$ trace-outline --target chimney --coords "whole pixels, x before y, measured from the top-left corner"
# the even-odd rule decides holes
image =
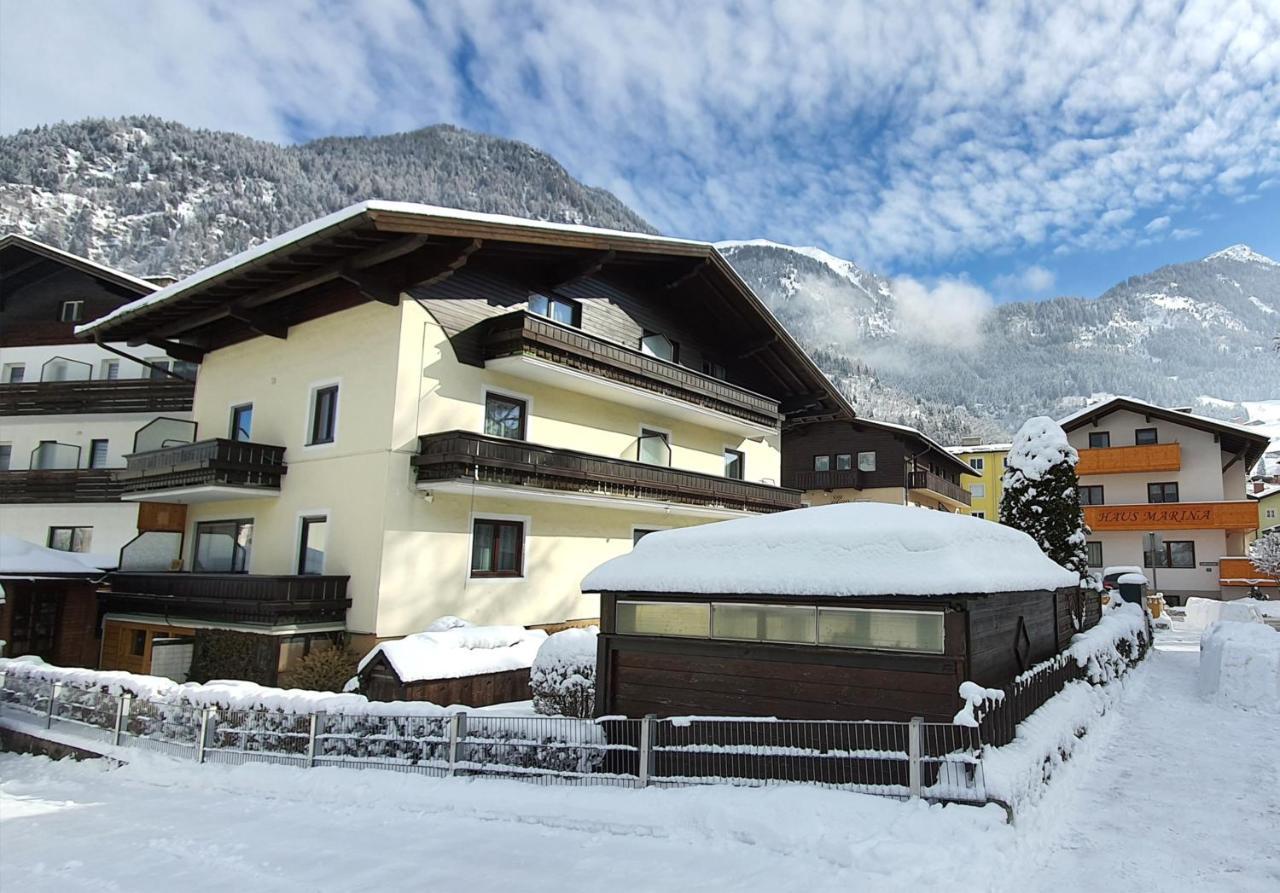
[[[1262,492],[1266,485],[1263,481],[1259,480],[1251,481],[1253,489],[1252,492],[1256,494]]]

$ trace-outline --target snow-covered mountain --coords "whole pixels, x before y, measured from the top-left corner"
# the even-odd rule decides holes
[[[867,416],[918,426],[944,442],[970,433],[997,440],[1031,414],[1066,412],[1096,393],[1122,393],[1167,404],[1189,405],[1205,393],[1229,405],[1212,407],[1223,416],[1245,412],[1239,402],[1280,398],[1280,355],[1268,348],[1280,328],[1280,264],[1242,246],[1131,278],[1095,299],[1071,298],[1001,305],[983,314],[923,314],[904,288],[825,251],[755,241],[722,244],[724,254]],[[152,117],[55,124],[0,138],[0,231],[14,230],[137,274],[185,274],[324,214],[365,198],[389,198],[646,232],[654,229],[610,193],[577,183],[552,157],[521,143],[442,126],[389,136],[325,139],[284,147],[228,133],[195,130]]]
[[[874,373],[876,390],[861,401],[868,414],[888,416],[906,393],[927,406],[957,407],[951,412],[991,420],[1009,430],[1031,414],[1067,412],[1100,394],[1129,394],[1167,405],[1190,405],[1205,393],[1229,404],[1280,398],[1280,354],[1271,348],[1280,329],[1280,264],[1239,244],[1197,261],[1169,266],[1125,280],[1097,298],[1063,297],[1047,301],[1009,303],[989,309],[981,320],[966,320],[978,336],[952,340],[922,333],[892,283],[849,262],[817,250],[756,241],[724,243],[722,251],[779,316],[813,352],[826,356],[826,368],[847,375],[856,393],[861,379]],[[843,359],[843,369],[830,358]]]

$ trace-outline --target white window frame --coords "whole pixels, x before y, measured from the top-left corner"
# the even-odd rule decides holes
[[[973,498],[984,499],[987,497],[985,483],[974,483],[970,485],[970,493]]]
[[[122,369],[121,361],[116,358],[105,358],[101,360],[99,367],[99,380],[117,380],[119,380]],[[116,372],[115,378],[113,379],[108,376],[107,369],[114,368]]]
[[[972,471],[985,471],[985,461],[984,457],[972,457],[967,461]]]
[[[305,422],[302,439],[303,451],[320,451],[336,447],[340,440],[344,383],[341,377],[313,381],[308,385],[306,414],[304,414]],[[332,441],[321,443],[309,443],[313,425],[316,399],[316,393],[320,390],[332,386],[338,387],[338,398],[335,406],[333,431],[334,435]]]
[[[4,363],[1,371],[3,378],[3,383],[7,384],[10,383],[11,371],[15,369],[22,369],[23,379],[25,383],[25,375],[27,364],[24,362],[13,362],[11,363]]]
[[[295,513],[293,556],[292,560],[294,569],[293,575],[301,575],[300,563],[302,542],[303,519],[308,518],[314,518],[323,516],[328,524],[333,523],[333,512],[326,507],[306,510],[301,510]],[[325,559],[324,566],[321,571],[321,575],[329,574],[329,551],[326,544]]]
[[[59,305],[58,320],[61,323],[75,323],[84,321],[84,315],[85,299],[62,300]],[[66,318],[66,310],[69,306],[73,308],[73,318],[69,319]]]
[[[481,434],[485,434],[485,410],[488,396],[491,392],[495,396],[522,401],[525,405],[525,413],[524,426],[525,442],[532,443],[538,442],[534,438],[532,429],[534,398],[530,395],[511,389],[485,383],[481,387],[479,410],[479,423],[476,430]]]
[[[467,543],[464,564],[464,587],[477,584],[486,585],[525,581],[529,578],[530,556],[529,548],[532,532],[532,517],[527,515],[506,514],[478,511],[474,511],[469,514],[466,538]],[[521,544],[521,574],[513,576],[500,576],[478,577],[472,576],[472,559],[474,552],[474,535],[475,521],[496,521],[519,522],[523,525],[523,534]]]
[[[640,440],[644,435],[645,431],[661,434],[665,436],[669,452],[670,460],[667,466],[659,466],[655,465],[652,467],[662,467],[675,468],[675,460],[674,437],[672,431],[653,424],[642,423],[637,426],[637,448],[635,461],[641,464],[649,464],[640,459]]]

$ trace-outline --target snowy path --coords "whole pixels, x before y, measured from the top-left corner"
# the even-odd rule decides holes
[[[1193,694],[1198,657],[1194,637],[1165,637],[1159,652],[1134,677],[1120,704],[1090,735],[1077,757],[1062,767],[1042,801],[1008,827],[999,808],[937,807],[807,788],[642,790],[542,787],[517,782],[431,779],[383,772],[250,766],[192,765],[142,753],[124,768],[0,754],[0,887],[25,891],[302,891],[347,890],[592,891],[764,890],[769,893],[915,890],[940,886],[959,891],[1034,893],[1065,890],[1280,891],[1280,725],[1273,717],[1206,704]]]
[[[1123,890],[1280,891],[1280,725],[1275,716],[1218,706],[1195,696],[1199,634],[1161,633],[1156,652],[1126,697],[1119,721],[1108,726],[1096,751],[1066,766],[1047,795],[1019,829],[1026,858],[1011,891],[1058,891],[1078,888],[1087,879],[1086,888]]]

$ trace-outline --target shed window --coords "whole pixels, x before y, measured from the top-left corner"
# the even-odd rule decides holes
[[[705,638],[710,635],[711,607],[709,603],[680,603],[619,601],[616,605],[616,617],[615,626],[619,634],[658,636],[696,637]]]
[[[557,296],[550,296],[536,293],[530,296],[528,303],[529,310],[535,314],[548,318],[565,325],[579,327],[581,319],[581,307],[577,302]]]
[[[520,577],[523,572],[523,550],[524,526],[523,522],[486,519],[478,519],[474,522],[471,577]]]
[[[852,454],[837,454],[835,457],[835,469],[838,471],[847,470],[851,470],[853,466],[853,459]]]
[[[1157,428],[1141,428],[1135,430],[1135,445],[1152,445],[1158,443]]]
[[[825,472],[831,470],[831,457],[828,455],[818,455],[813,457],[813,470],[816,472]]]
[[[814,644],[816,632],[816,613],[813,607],[751,604],[717,604],[712,606],[712,634],[714,638],[752,641]]]
[[[1108,431],[1097,431],[1089,433],[1089,448],[1110,448],[1110,435]]]
[[[897,650],[941,654],[944,650],[944,618],[942,612],[840,608],[818,608],[818,641],[820,645],[881,650]]]

